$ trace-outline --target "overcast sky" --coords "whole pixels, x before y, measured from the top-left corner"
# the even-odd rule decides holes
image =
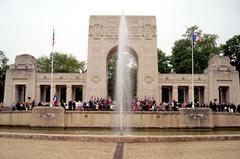
[[[0,50],[4,51],[6,55],[10,60],[10,63],[13,63],[16,55],[27,53],[32,55],[37,58],[44,55],[48,55],[51,50],[52,40],[52,28],[55,28],[55,51],[70,53],[75,56],[80,60],[87,60],[88,34],[88,24],[90,15],[121,15],[123,11],[125,15],[152,15],[156,16],[157,22],[157,39],[158,47],[169,55],[171,54],[171,49],[175,41],[181,38],[182,34],[184,34],[187,28],[195,24],[199,26],[201,30],[205,33],[217,34],[219,37],[218,44],[223,43],[227,40],[235,35],[240,34],[240,0],[85,0],[7,0],[0,0]]]

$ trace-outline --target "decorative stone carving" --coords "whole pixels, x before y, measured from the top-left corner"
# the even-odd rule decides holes
[[[155,33],[156,27],[154,27],[150,24],[145,24],[143,27],[143,31],[142,29],[143,33],[143,37],[146,39],[144,40],[152,40],[152,39],[155,35]]]
[[[31,76],[31,72],[30,71],[22,70],[12,70],[12,74],[13,78],[29,78]]]
[[[53,113],[42,113],[41,116],[41,118],[45,118],[43,119],[50,118],[54,118],[55,116],[55,114]]]
[[[148,76],[146,76],[144,80],[145,82],[149,84],[153,82],[153,81],[152,77]]]
[[[94,76],[91,78],[91,82],[92,81],[95,83],[97,83],[101,80],[100,77],[96,76]]]
[[[92,36],[94,40],[98,40],[101,39],[102,35],[103,37],[103,26],[99,24],[94,24],[93,26],[89,26],[89,36]]]
[[[110,38],[118,37],[119,31],[119,22],[116,18],[116,20],[109,20],[106,22],[107,24],[108,25],[104,26],[104,36],[107,38],[111,37]]]
[[[195,120],[199,120],[204,118],[204,115],[202,114],[189,114],[190,117]]]

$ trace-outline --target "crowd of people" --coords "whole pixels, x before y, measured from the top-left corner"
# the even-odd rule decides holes
[[[240,106],[239,104],[236,108],[236,105],[232,103],[231,104],[221,103],[223,104],[218,104],[215,102],[211,102],[210,101],[209,106],[212,110],[212,111],[217,112],[239,112],[240,114]]]
[[[63,101],[54,103],[54,106],[60,106],[67,110],[73,111],[77,110],[82,111],[112,111],[117,110],[117,108],[116,103],[112,100],[111,96],[107,98],[92,98],[88,100],[82,101],[84,102],[70,100],[67,103]],[[178,111],[180,107],[181,108],[186,107],[192,107],[192,103],[181,103],[176,101],[168,102],[163,102],[159,104],[157,104],[156,100],[152,97],[153,98],[147,97],[142,98],[144,99],[134,98],[127,108],[125,106],[125,110],[130,111]],[[207,107],[211,108],[213,112],[239,112],[240,114],[240,105],[237,106],[233,104],[229,104],[223,103],[224,104],[219,104],[214,100],[214,101],[209,103],[209,105],[201,104],[200,105],[198,101],[194,103],[194,107]],[[31,102],[18,102],[12,106],[12,110],[20,110],[18,111],[27,110],[25,111],[32,110],[35,105],[35,101],[34,100]],[[49,103],[45,104],[39,102],[36,106],[49,106]]]
[[[21,111],[26,110],[26,111],[31,110],[33,109],[35,105],[35,101],[33,100],[34,101],[22,102],[17,102],[17,103],[12,105],[12,110],[17,110]]]
[[[114,106],[112,98],[108,97],[109,98],[92,98],[92,99],[81,102],[79,100],[78,102],[70,100],[67,105],[64,101],[61,101],[60,106],[62,107],[66,110],[73,110],[90,111],[107,111],[114,110],[113,106]]]

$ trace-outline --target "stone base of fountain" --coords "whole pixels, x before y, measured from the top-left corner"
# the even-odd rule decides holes
[[[148,143],[169,142],[180,142],[201,141],[223,141],[240,140],[240,135],[236,134],[228,135],[188,135],[166,136],[153,136],[145,135],[147,136],[128,135],[124,136],[118,135],[78,135],[56,134],[47,134],[25,133],[18,133],[0,132],[0,138],[6,138],[27,139],[43,140],[64,141],[69,141],[90,142],[106,142],[127,143]]]
[[[64,109],[61,107],[35,107],[32,111],[31,123],[31,127],[63,127],[65,126],[64,121]]]
[[[240,113],[218,112],[213,112],[207,108],[182,108],[178,111],[166,111],[130,112],[124,112],[123,121],[123,126],[125,131],[125,127],[132,129],[147,129],[152,128],[156,129],[177,128],[228,128],[240,128]],[[50,107],[39,107],[32,110],[34,111],[16,111],[0,112],[0,126],[13,126],[36,127],[53,127],[76,128],[115,128],[119,129],[119,112],[109,111],[65,111],[59,107],[48,108]]]
[[[213,128],[214,126],[213,121],[213,117],[212,110],[209,108],[182,108],[178,111],[180,111],[179,122],[181,128]]]

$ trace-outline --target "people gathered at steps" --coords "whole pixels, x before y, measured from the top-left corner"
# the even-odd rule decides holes
[[[54,106],[60,106],[64,108],[65,110],[76,111],[113,111],[117,109],[116,106],[115,102],[113,101],[111,97],[105,98],[99,98],[95,97],[85,101],[73,101],[71,100],[66,103],[63,101],[54,103]],[[131,104],[127,110],[130,111],[178,111],[180,107],[181,108],[188,107],[192,107],[192,103],[182,103],[175,101],[167,103],[167,102],[160,103],[158,104],[154,98],[146,97],[142,98],[144,99],[134,98],[131,103]],[[208,104],[210,105],[200,104],[197,100],[194,104],[194,107],[198,108],[199,107],[207,107],[211,108],[213,112],[232,112],[232,113],[236,112],[240,113],[240,105],[237,106],[233,104],[228,104],[224,103],[222,104],[218,104],[216,100],[212,101]],[[49,103],[40,103],[40,102],[36,105],[34,100],[31,102],[21,102],[23,103],[17,102],[18,103],[12,105],[12,110],[23,111],[25,111],[32,110],[34,106],[49,106]]]

